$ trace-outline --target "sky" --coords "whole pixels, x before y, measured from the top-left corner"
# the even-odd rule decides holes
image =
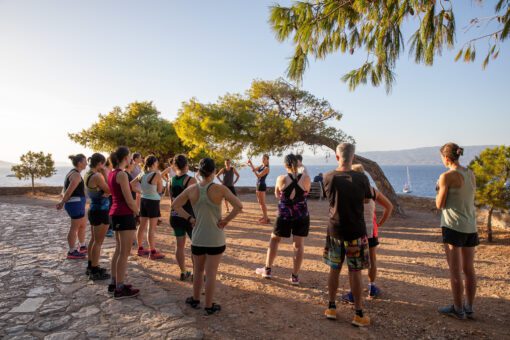
[[[182,102],[194,97],[203,102],[212,102],[225,93],[244,92],[253,79],[274,79],[284,76],[293,49],[290,43],[278,43],[268,24],[269,7],[276,1],[257,0],[177,1],[93,0],[89,1],[17,0],[0,0],[0,160],[14,162],[27,150],[50,152],[56,161],[66,161],[68,154],[92,152],[71,141],[66,134],[86,128],[96,121],[99,113],[107,113],[115,106],[125,107],[130,102],[148,100],[153,102],[165,118],[175,119]],[[457,50],[447,51],[430,67],[415,64],[405,51],[396,66],[397,81],[389,95],[381,88],[362,86],[352,93],[340,79],[344,73],[361,65],[365,58],[363,54],[346,55],[334,54],[321,61],[311,60],[302,87],[318,97],[326,99],[344,115],[342,121],[333,124],[355,138],[359,151],[394,150],[439,145],[452,140],[462,145],[510,144],[510,108],[508,104],[510,67],[510,50],[508,41],[501,49],[500,57],[484,71],[481,67],[482,58],[471,64],[453,61]],[[472,33],[465,33],[463,29],[472,17],[490,15],[494,1],[486,1],[482,8],[473,1],[454,1],[458,29],[457,46],[461,45]],[[486,49],[483,43],[478,52],[479,57]]]

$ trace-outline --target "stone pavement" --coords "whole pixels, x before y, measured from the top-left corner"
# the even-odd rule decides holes
[[[195,327],[195,318],[185,316],[182,311],[182,297],[175,296],[153,281],[140,264],[130,261],[128,271],[128,281],[141,290],[140,296],[134,299],[118,300],[112,299],[107,292],[107,281],[91,282],[84,275],[87,260],[66,260],[65,255],[67,247],[66,237],[69,226],[69,220],[65,213],[43,207],[0,203],[0,339],[63,339],[110,338],[195,339],[203,337],[202,332]],[[104,245],[102,260],[102,266],[109,267],[108,263],[114,244],[112,239],[107,239]]]

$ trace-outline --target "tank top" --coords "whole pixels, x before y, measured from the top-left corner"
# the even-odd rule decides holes
[[[117,174],[123,170],[115,169],[109,173],[108,178],[108,184],[112,197],[112,203],[109,214],[111,216],[120,216],[133,214],[133,211],[129,208],[123,195],[121,187],[119,183],[117,183],[116,178]]]
[[[460,168],[455,171],[463,176],[464,182],[462,186],[458,188],[449,188],[447,194],[445,206],[442,210],[441,215],[441,226],[447,227],[462,233],[473,233],[477,232],[476,226],[475,203],[474,205],[475,195],[475,188],[470,170]]]
[[[206,186],[201,186],[197,184],[199,191],[199,200],[192,206],[196,216],[196,221],[192,235],[192,246],[209,247],[220,247],[225,245],[225,236],[224,231],[217,226],[217,222],[221,219],[221,206],[212,202],[208,196],[208,190],[213,183],[210,183]]]
[[[224,169],[223,178],[223,184],[226,186],[230,187],[234,186],[234,168],[232,167],[231,166],[230,170]]]
[[[191,179],[192,178],[185,174],[181,176],[173,176],[171,179],[171,188],[170,193],[172,200],[181,194],[186,188],[188,184]],[[193,209],[190,201],[188,200],[183,207],[186,212],[194,217]],[[178,215],[172,208],[171,215],[178,218]]]
[[[367,233],[367,237],[369,238],[376,237],[377,235],[377,231],[375,230],[374,219],[376,205],[375,204],[375,197],[371,199],[370,199],[368,203],[364,203],[364,220],[366,225]]]
[[[80,177],[80,182],[76,188],[75,188],[70,197],[85,197],[85,193],[84,184],[83,178],[81,178],[80,172],[74,168],[70,170],[66,176],[64,184],[64,192],[66,191],[69,186],[71,181],[70,178],[72,174],[76,172]]]
[[[291,179],[291,183],[283,189],[280,193],[280,197],[278,207],[278,217],[287,220],[292,220],[302,218],[309,216],[307,204],[307,195],[308,193],[304,191],[298,183],[302,176],[302,174],[299,174],[296,179],[290,174],[287,175]],[[291,198],[292,192],[295,193],[293,198]]]
[[[91,211],[104,210],[108,210],[110,205],[109,202],[108,197],[104,197],[104,191],[97,187],[92,188],[88,185],[90,180],[96,173],[90,170],[85,174],[84,178],[86,191],[90,199],[90,203],[89,210]]]
[[[263,176],[259,178],[258,177],[257,183],[260,184],[266,184],[266,179],[268,175],[269,174],[267,174]],[[259,173],[265,170],[267,168],[263,165],[261,165],[257,170]]]
[[[149,173],[144,173],[139,175],[139,179],[141,186],[141,198],[155,200],[160,200],[161,198],[157,190],[157,185],[155,184],[150,184],[154,182],[154,178],[156,174],[155,172],[147,172]]]

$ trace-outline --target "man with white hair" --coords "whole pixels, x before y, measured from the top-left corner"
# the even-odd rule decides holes
[[[374,194],[366,175],[352,170],[352,164],[356,147],[350,143],[342,143],[337,146],[336,155],[338,166],[335,170],[327,173],[324,177],[324,184],[330,207],[329,212],[329,219],[324,257],[324,262],[330,266],[330,270],[328,282],[329,304],[325,314],[328,319],[336,319],[336,298],[339,281],[339,275],[345,259],[349,270],[349,280],[352,293],[354,298],[355,314],[352,324],[359,327],[368,326],[371,318],[363,314],[361,297],[362,293],[362,281],[361,270],[370,268],[367,232],[364,217],[364,206],[365,200],[372,198]]]

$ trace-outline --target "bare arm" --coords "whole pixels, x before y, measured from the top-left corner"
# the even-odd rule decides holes
[[[80,174],[76,173],[75,173],[69,177],[70,181],[69,185],[64,193],[64,194],[61,201],[55,206],[58,210],[62,209],[64,205],[70,198],[73,192],[77,187],[79,184],[81,180],[81,178]]]
[[[155,180],[157,188],[157,192],[161,194],[163,191],[163,187],[162,176],[158,173],[157,172],[154,176],[153,183]]]
[[[130,185],[127,174],[123,171],[119,171],[121,172],[118,172],[115,179],[118,184],[120,185],[122,192],[124,198],[128,206],[133,212],[134,214],[138,215],[138,208],[136,202],[132,197]]]
[[[448,191],[447,179],[446,178],[446,173],[444,173],[439,177],[438,186],[439,189],[436,195],[436,208],[438,209],[442,209],[445,207],[446,199]]]
[[[307,192],[309,192],[311,187],[311,180],[309,175],[307,174],[303,174],[299,182],[299,183],[303,189]]]
[[[274,193],[276,198],[279,199],[281,194],[281,188],[283,185],[285,176],[279,176],[276,181],[275,188],[275,189]]]
[[[190,186],[187,188],[178,196],[173,201],[171,205],[171,208],[177,213],[179,217],[189,220],[191,216],[192,225],[194,222],[192,216],[184,210],[184,206],[189,199],[191,190],[193,190],[193,186]]]
[[[94,176],[95,183],[97,187],[98,187],[107,195],[111,194],[108,186],[102,174],[99,174],[99,176]]]
[[[253,167],[253,171],[257,178],[260,178],[268,174],[269,173],[269,169],[270,168],[266,167],[260,172],[259,172],[255,169]]]
[[[234,167],[233,170],[234,168],[234,173],[236,177],[233,183],[234,184],[236,184],[240,177],[239,173],[238,172]]]
[[[222,193],[225,200],[231,204],[233,208],[229,214],[225,217],[220,220],[217,224],[220,229],[222,229],[241,212],[243,207],[242,203],[237,196],[236,196],[227,188],[223,186],[221,186]]]
[[[222,178],[220,178],[220,175],[224,174],[224,168],[222,168],[216,175],[215,177],[223,184],[224,183]]]
[[[376,191],[376,203],[380,204],[384,209],[383,216],[382,216],[380,221],[378,222],[377,223],[379,227],[381,226],[388,220],[392,213],[393,209],[393,205],[384,194],[381,193]]]

